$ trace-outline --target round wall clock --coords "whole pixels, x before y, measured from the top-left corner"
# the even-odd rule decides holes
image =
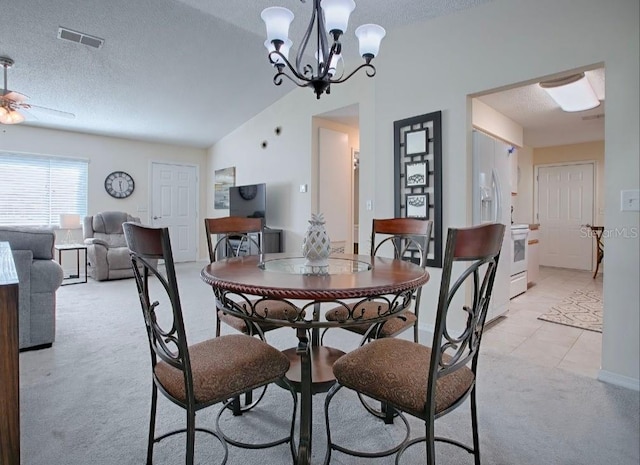
[[[123,171],[114,171],[106,177],[104,184],[106,192],[114,198],[124,198],[128,197],[133,193],[135,186],[133,178],[127,173]]]
[[[239,189],[239,193],[241,197],[245,200],[252,200],[256,197],[257,193],[257,186],[255,185],[248,185],[246,186],[241,186]]]

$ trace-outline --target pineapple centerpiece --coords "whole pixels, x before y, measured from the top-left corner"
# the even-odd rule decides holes
[[[323,214],[318,214],[312,214],[311,220],[309,220],[309,226],[303,239],[302,253],[306,260],[305,265],[313,268],[320,267],[328,267],[328,258],[330,254],[330,240],[325,228],[325,222]]]

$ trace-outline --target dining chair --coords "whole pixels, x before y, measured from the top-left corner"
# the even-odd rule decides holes
[[[393,218],[389,219],[374,219],[372,225],[370,256],[391,256],[395,259],[409,260],[426,269],[429,243],[433,221],[413,218]],[[362,344],[368,340],[396,336],[409,328],[413,328],[413,340],[418,343],[418,317],[422,288],[419,288],[414,295],[414,302],[411,309],[381,325],[362,324],[345,326],[341,328],[363,335]],[[344,321],[350,314],[365,321],[369,318],[376,318],[380,313],[382,303],[373,300],[368,302],[360,302],[349,305],[329,309],[325,314],[325,318],[330,321]]]
[[[205,228],[210,262],[213,263],[222,258],[237,257],[244,255],[251,255],[262,254],[264,219],[232,216],[217,218],[204,218]],[[273,324],[265,323],[259,324],[228,314],[216,300],[216,337],[221,335],[221,321],[243,334],[258,336],[262,341],[266,341],[264,333],[281,327]],[[290,306],[272,300],[259,303],[251,302],[257,312],[268,313],[271,318],[285,319],[293,314]],[[247,391],[243,404],[238,397],[232,403],[232,408],[235,416],[250,410],[258,404],[266,392],[266,385],[255,398],[252,391]]]
[[[205,227],[210,263],[214,262],[221,258],[236,257],[243,255],[251,255],[262,254],[262,234],[264,226],[264,218],[250,218],[229,216],[220,218],[204,218]],[[252,323],[226,313],[221,306],[217,305],[216,336],[221,334],[221,321],[242,333],[257,336],[264,340],[264,332],[276,329],[281,326],[265,323],[258,324]],[[291,307],[286,305],[280,305],[276,302],[270,300],[269,303],[257,304],[256,311],[268,311],[270,318],[279,318],[286,319],[291,313]]]
[[[593,276],[593,280],[597,276],[600,265],[604,257],[604,245],[603,241],[604,227],[602,226],[597,226],[585,225],[589,227],[592,233],[595,240],[597,256],[596,261],[596,267]]]
[[[426,442],[426,465],[436,465],[435,442],[442,441],[462,448],[474,456],[475,465],[480,465],[480,458],[476,394],[476,377],[480,345],[505,229],[503,224],[487,224],[468,228],[448,230],[447,241],[441,279],[434,334],[431,347],[399,338],[381,338],[364,345],[340,358],[333,366],[336,382],[325,398],[325,418],[328,446],[325,464],[329,463],[331,452],[335,450],[353,456],[378,457],[396,454],[396,465],[407,448],[419,442]],[[425,422],[426,436],[409,440],[405,438],[399,445],[380,452],[358,451],[333,443],[329,420],[329,410],[331,401],[342,386],[392,406],[408,425],[404,412]],[[469,446],[453,439],[434,436],[434,421],[457,408],[470,396],[473,446]],[[355,441],[351,428],[348,437]],[[459,273],[453,282],[454,270]],[[463,263],[465,267],[461,269],[458,262]]]
[[[169,436],[186,432],[186,465],[193,465],[194,459],[195,431],[205,432],[215,436],[222,444],[224,451],[222,463],[226,463],[228,454],[227,441],[239,447],[256,448],[269,447],[285,443],[291,443],[297,399],[294,391],[290,389],[294,402],[291,429],[286,437],[272,442],[261,444],[249,444],[228,440],[221,431],[217,420],[215,431],[205,428],[196,427],[196,412],[211,405],[223,403],[218,417],[226,409],[229,400],[249,390],[267,385],[277,381],[284,386],[289,386],[284,376],[290,365],[288,358],[279,351],[259,339],[241,334],[215,337],[189,346],[187,341],[168,228],[151,228],[127,221],[123,227],[144,318],[151,356],[152,396],[147,455],[147,465],[152,465],[154,444]],[[157,436],[155,430],[158,390],[170,401],[186,410],[186,427]],[[164,273],[157,266],[157,260],[163,260]]]

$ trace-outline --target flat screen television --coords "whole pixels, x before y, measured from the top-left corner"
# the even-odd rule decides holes
[[[266,218],[266,185],[263,183],[240,186],[233,186],[229,188],[229,195],[230,215],[235,216],[253,218]]]

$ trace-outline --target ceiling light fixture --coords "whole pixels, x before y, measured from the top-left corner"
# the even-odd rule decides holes
[[[75,118],[74,114],[37,105],[26,103],[28,96],[15,91],[9,90],[7,84],[7,77],[8,69],[14,65],[14,60],[5,56],[0,56],[0,65],[3,69],[4,81],[3,86],[0,90],[0,124],[19,124],[26,120],[22,111],[34,110],[43,111],[53,115],[69,118]]]
[[[574,112],[587,110],[595,108],[599,106],[600,102],[584,73],[580,73],[566,77],[538,83],[556,102],[565,112]]]
[[[267,31],[267,39],[265,46],[269,53],[269,61],[278,70],[273,79],[275,85],[281,85],[284,76],[300,87],[312,87],[318,99],[325,92],[330,94],[330,85],[344,82],[361,69],[366,68],[366,74],[372,78],[377,71],[371,62],[378,53],[381,41],[387,32],[380,25],[366,24],[356,28],[355,34],[359,40],[359,51],[365,62],[345,76],[340,38],[346,31],[350,14],[355,8],[355,2],[351,0],[313,0],[313,10],[309,24],[298,49],[294,67],[288,59],[288,55],[292,42],[288,37],[289,27],[294,17],[291,11],[282,7],[270,7],[262,11],[261,16],[265,23]],[[312,65],[304,61],[306,50],[315,28],[315,61]],[[334,42],[329,45],[331,38]]]
[[[15,109],[13,104],[13,100],[19,100],[22,95],[8,90],[7,87],[7,72],[8,68],[12,67],[14,63],[13,60],[7,57],[0,57],[0,64],[3,68],[4,82],[4,86],[2,90],[0,90],[0,124],[18,124],[24,121],[24,116]]]

